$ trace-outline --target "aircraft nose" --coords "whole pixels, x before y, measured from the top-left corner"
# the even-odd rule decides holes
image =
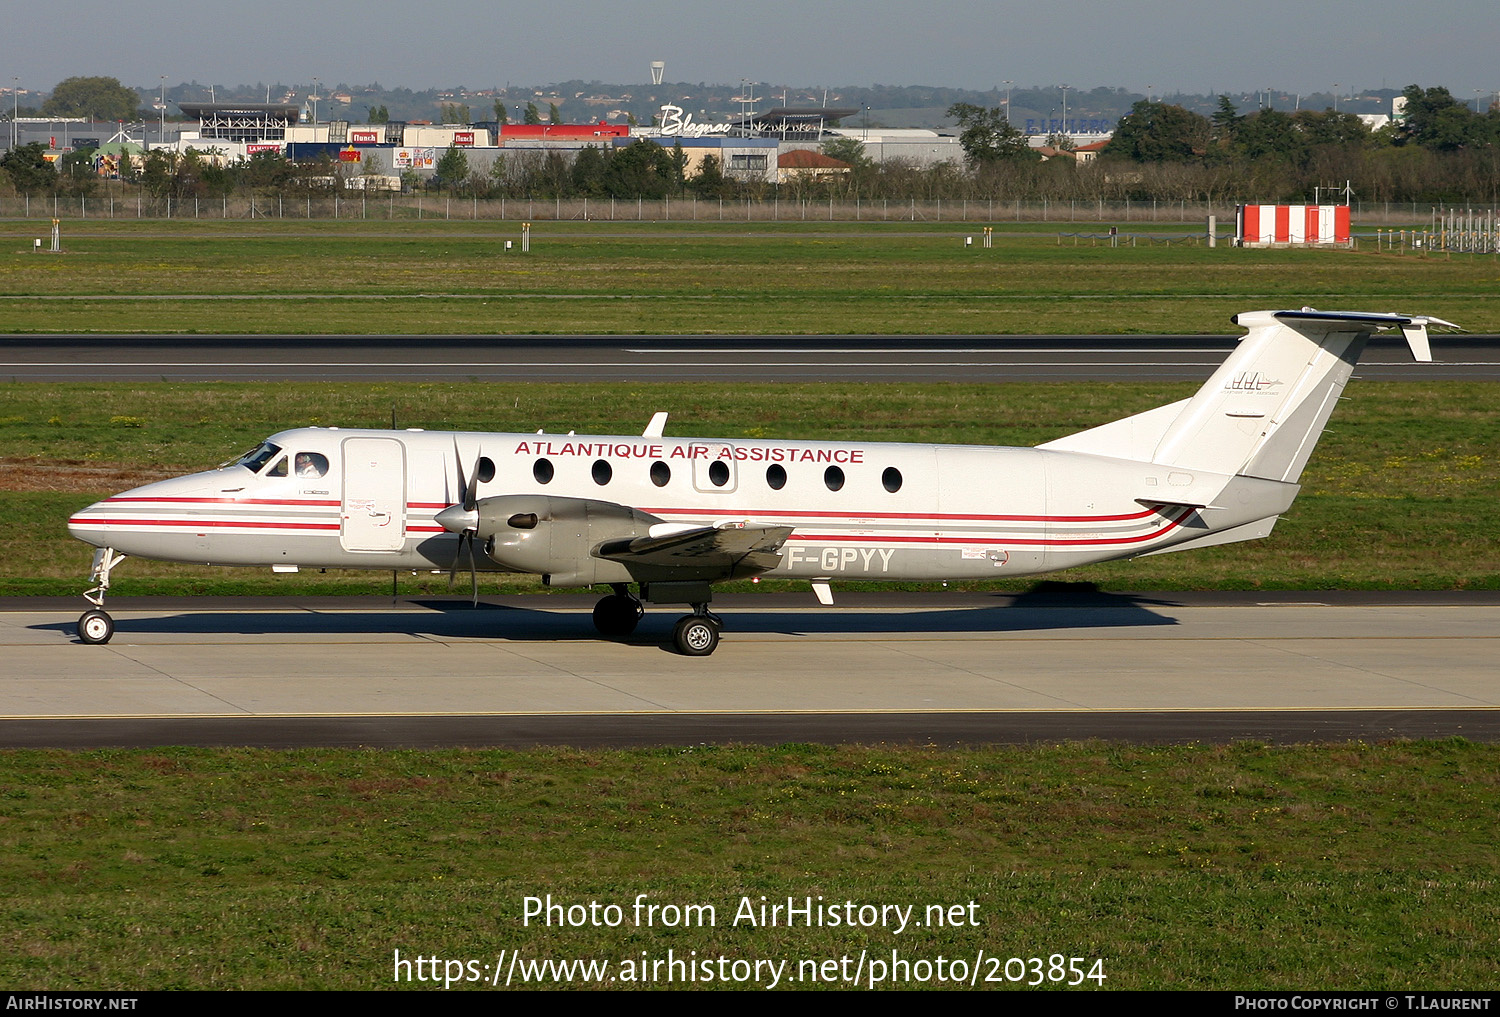
[[[73,513],[68,520],[68,533],[74,538],[97,547],[109,546],[108,508],[105,500],[94,503]]]
[[[184,504],[219,491],[212,485],[218,481],[217,474],[198,474],[159,481],[119,493],[77,511],[67,520],[70,536],[97,547],[113,547],[126,553],[142,553],[147,549],[141,541],[149,534],[162,535],[164,526],[174,529],[181,528],[167,517],[180,510]]]

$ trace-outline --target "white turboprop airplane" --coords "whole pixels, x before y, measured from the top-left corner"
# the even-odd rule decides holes
[[[1370,334],[1399,327],[1418,361],[1430,361],[1427,326],[1457,327],[1436,318],[1303,310],[1241,313],[1233,319],[1249,333],[1199,392],[1184,400],[1029,448],[849,442],[665,438],[665,413],[657,413],[640,437],[301,428],[278,433],[230,465],[133,489],[89,506],[69,519],[70,534],[97,547],[78,636],[86,643],[107,643],[115,626],[102,606],[112,570],[127,556],[238,566],[394,569],[480,570],[540,574],[550,587],[611,586],[594,610],[594,624],[607,637],[633,632],[648,602],[692,605],[674,629],[673,642],[684,655],[708,655],[717,647],[722,622],[708,610],[713,582],[765,574],[809,579],[823,604],[831,602],[831,580],[951,580],[1034,574],[1105,561],[1265,537],[1299,491],[1297,480]]]

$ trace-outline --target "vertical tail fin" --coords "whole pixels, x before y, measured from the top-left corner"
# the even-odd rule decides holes
[[[1440,319],[1389,314],[1322,312],[1306,308],[1299,311],[1259,311],[1237,315],[1234,320],[1249,330],[1236,349],[1192,398],[1048,443],[1041,448],[1091,453],[1150,462],[1222,475],[1242,475],[1295,484],[1372,332],[1399,327],[1418,361],[1431,361],[1426,329],[1430,325],[1456,327]]]
[[[1303,311],[1253,312],[1236,316],[1235,322],[1250,329],[1240,345],[1185,407],[1163,434],[1152,460],[1156,462],[1226,474],[1237,474],[1293,483],[1298,479],[1371,333],[1384,329],[1401,328],[1417,360],[1431,361],[1426,329],[1429,323],[1449,325],[1441,320],[1388,314]]]

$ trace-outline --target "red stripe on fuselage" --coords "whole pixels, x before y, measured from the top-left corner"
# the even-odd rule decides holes
[[[113,497],[103,500],[108,504],[131,503],[202,504],[265,505],[304,507],[322,507],[337,506],[341,503],[336,500],[251,499],[183,497]]]
[[[1156,514],[1156,509],[1146,509],[1139,512],[1123,514],[1082,516],[957,514],[959,513],[890,513],[880,512],[858,513],[820,511],[737,509],[732,511],[682,508],[646,508],[638,510],[656,515],[701,515],[705,513],[726,518],[757,517],[787,517],[843,520],[853,524],[866,520],[922,520],[1000,522],[1046,522],[1071,523],[1126,521],[1144,519]]]
[[[176,520],[135,518],[114,518],[77,517],[69,519],[69,525],[89,526],[93,525],[206,528],[221,527],[337,530],[341,527],[338,522],[328,523],[191,519]]]
[[[843,543],[854,541],[876,543],[955,544],[991,544],[1005,546],[1035,546],[1039,545],[1058,546],[1091,546],[1141,543],[1163,535],[1178,527],[1195,510],[1190,508],[1174,519],[1167,520],[1167,525],[1147,533],[1126,537],[1072,539],[1050,538],[1027,538],[920,536],[888,536],[868,534],[791,534],[787,540],[812,542]]]

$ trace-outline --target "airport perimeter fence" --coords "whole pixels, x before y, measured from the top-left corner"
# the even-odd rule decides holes
[[[234,196],[218,198],[155,198],[138,191],[119,194],[0,198],[0,219],[43,219],[352,220],[593,221],[648,222],[802,222],[1041,223],[1202,224],[1212,214],[1221,226],[1233,226],[1237,203],[1155,200],[849,199],[778,197],[759,199],[717,199],[692,196],[655,200],[599,198],[481,198],[414,193],[350,194],[335,196]],[[1351,204],[1352,218],[1360,225],[1431,223],[1435,227],[1456,209],[1494,216],[1495,205],[1358,202]]]

